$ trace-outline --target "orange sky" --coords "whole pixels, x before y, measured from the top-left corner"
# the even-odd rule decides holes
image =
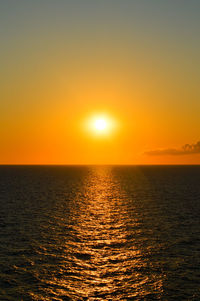
[[[172,1],[158,5],[156,1],[147,2],[115,1],[97,3],[87,0],[83,3],[79,0],[76,4],[60,1],[53,3],[48,1],[31,3],[21,0],[15,5],[0,4],[1,18],[0,25],[3,30],[3,44],[0,57],[1,61],[0,124],[0,164],[200,164],[200,151],[197,146],[193,145],[190,151],[182,152],[182,146],[186,144],[195,144],[200,140],[199,62],[200,43],[198,29],[200,24],[199,5],[196,1],[184,2],[181,8]],[[97,137],[84,130],[84,124],[92,115],[106,113],[119,125],[107,136],[103,135]],[[152,156],[144,152],[161,150],[174,150]]]

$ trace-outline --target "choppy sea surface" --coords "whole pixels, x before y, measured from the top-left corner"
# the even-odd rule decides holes
[[[0,166],[0,300],[189,300],[200,300],[200,166],[91,166],[86,167],[54,166]]]

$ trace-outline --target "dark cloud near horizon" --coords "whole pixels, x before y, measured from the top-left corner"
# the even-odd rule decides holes
[[[200,141],[199,141],[195,144],[186,144],[179,149],[172,149],[174,148],[168,149],[160,149],[148,151],[145,152],[146,155],[154,156],[167,155],[185,155],[196,154],[200,154]]]

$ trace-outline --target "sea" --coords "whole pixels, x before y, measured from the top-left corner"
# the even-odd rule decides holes
[[[117,300],[200,300],[200,166],[0,166],[0,300],[52,300],[56,301],[65,300]]]

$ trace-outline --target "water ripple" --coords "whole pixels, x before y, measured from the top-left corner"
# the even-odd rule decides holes
[[[199,220],[200,206],[200,190],[199,186],[200,168],[188,167],[170,168],[166,167],[29,167],[0,167],[0,182],[1,216],[0,223],[2,247],[0,263],[1,267],[0,280],[2,290],[0,294],[1,300],[139,300],[200,300],[199,270],[200,230]]]

